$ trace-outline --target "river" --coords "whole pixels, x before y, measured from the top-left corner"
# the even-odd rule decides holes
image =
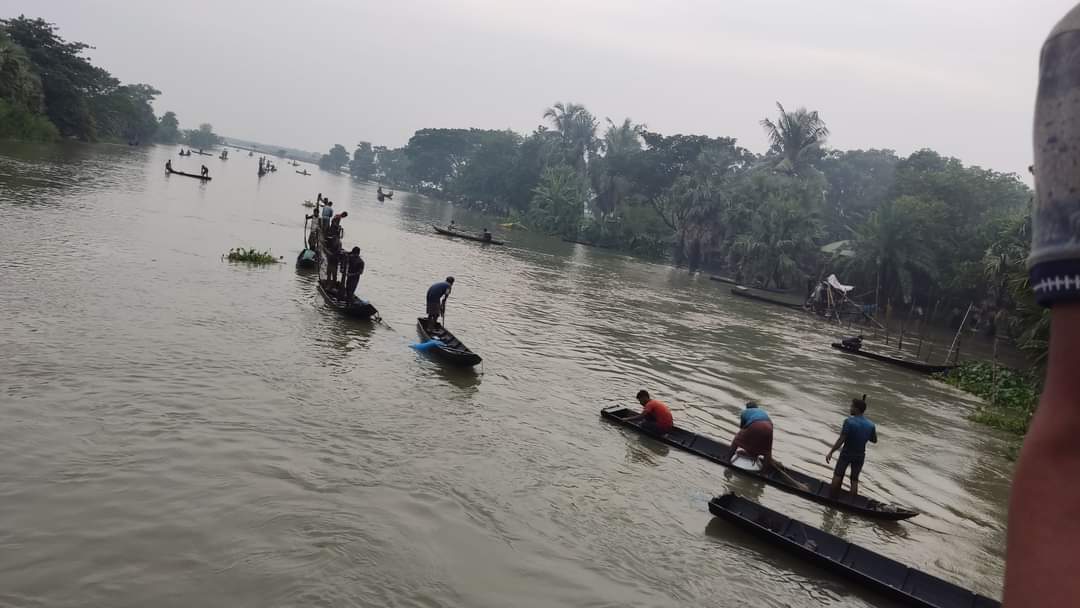
[[[915,374],[838,354],[828,347],[836,329],[807,316],[731,297],[727,286],[676,269],[528,233],[495,231],[509,246],[485,247],[433,235],[430,222],[482,227],[484,219],[405,191],[380,205],[370,185],[308,167],[307,178],[280,160],[278,172],[258,179],[255,158],[177,157],[175,147],[0,144],[0,337],[0,606],[492,606],[877,606],[885,601],[711,518],[708,498],[730,490],[975,591],[1000,598],[1010,464],[1002,457],[1004,437],[965,418],[977,402],[959,391]],[[631,403],[639,387],[672,405],[677,424],[728,440],[746,399],[758,399],[776,423],[776,456],[795,469],[828,478],[824,456],[837,434],[851,397],[866,393],[881,442],[870,448],[862,482],[865,493],[922,510],[916,519],[889,526],[842,514],[726,472],[723,468],[618,428],[598,417],[602,406]],[[347,211],[345,245],[359,244],[368,266],[358,290],[379,308],[387,326],[349,321],[326,309],[309,277],[292,265],[302,241],[303,203],[319,191]],[[427,286],[451,273],[456,279],[446,324],[486,360],[480,374],[455,373],[409,348]],[[228,263],[221,255],[237,245],[269,248],[286,262],[268,268]],[[212,183],[163,173],[167,158],[180,170],[209,166]]]

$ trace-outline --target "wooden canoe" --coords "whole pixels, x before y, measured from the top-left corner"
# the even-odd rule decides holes
[[[482,362],[482,358],[472,351],[443,326],[437,322],[433,322],[425,317],[419,317],[417,321],[417,331],[421,341],[437,340],[441,343],[427,351],[444,360],[455,365],[468,366],[474,366]]]
[[[735,524],[766,540],[829,570],[863,584],[908,605],[930,608],[993,608],[1001,606],[999,602],[888,558],[733,494],[728,494],[711,499],[709,509],[712,514]]]
[[[212,178],[208,176],[203,176],[169,169],[166,173],[179,175],[198,179],[206,181],[210,181]]]
[[[795,310],[804,310],[803,304],[798,304],[791,302],[777,299],[756,293],[752,289],[741,286],[737,286],[731,289],[731,293],[736,296],[784,307]]]
[[[346,316],[362,320],[379,319],[378,311],[369,301],[358,298],[347,301],[340,295],[341,286],[324,279],[319,279],[317,289],[328,305]]]
[[[939,365],[905,359],[868,351],[861,348],[857,350],[846,347],[841,343],[832,343],[831,347],[849,354],[860,356],[905,368],[910,370],[929,374],[947,372],[958,367],[955,365]]]
[[[777,471],[755,472],[733,466],[728,460],[729,444],[677,427],[670,432],[662,436],[651,433],[642,427],[640,422],[626,419],[639,413],[623,406],[613,406],[601,410],[602,417],[617,422],[672,446],[702,457],[729,468],[734,471],[757,478],[778,488],[809,500],[861,515],[870,518],[895,521],[907,519],[918,515],[918,511],[904,506],[886,504],[861,495],[853,497],[845,491],[836,498],[830,497],[830,483],[789,468],[785,470],[791,478],[805,485],[806,489],[794,485]]]
[[[457,232],[442,228],[433,224],[432,227],[437,233],[448,236],[470,240],[487,244],[500,245],[504,245],[505,241],[500,241],[493,238],[489,240],[485,240],[483,237],[470,234]]]

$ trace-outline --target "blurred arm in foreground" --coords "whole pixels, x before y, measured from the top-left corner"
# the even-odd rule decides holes
[[[1034,127],[1036,202],[1033,212],[1033,235],[1030,276],[1037,301],[1052,308],[1051,335],[1046,378],[1040,404],[1025,441],[1015,473],[1010,503],[1004,600],[1005,606],[1080,606],[1080,577],[1076,576],[1075,555],[1080,543],[1080,340],[1080,5],[1076,6],[1058,23],[1044,44],[1040,59],[1039,84]]]

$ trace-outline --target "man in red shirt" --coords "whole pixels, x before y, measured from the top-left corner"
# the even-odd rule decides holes
[[[626,418],[627,421],[633,421],[642,420],[642,428],[648,432],[660,435],[666,434],[673,429],[673,418],[669,407],[661,401],[652,398],[646,390],[640,390],[637,394],[637,398],[643,409],[641,414]]]

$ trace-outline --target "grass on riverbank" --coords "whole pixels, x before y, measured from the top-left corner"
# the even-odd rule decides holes
[[[275,264],[279,262],[279,258],[272,255],[269,250],[265,251],[258,251],[253,248],[235,248],[230,250],[225,257],[230,261],[257,264]]]
[[[1031,374],[1000,367],[995,371],[991,363],[981,362],[967,362],[941,378],[947,383],[985,399],[987,403],[972,413],[971,420],[1021,436],[1026,433],[1038,402],[1041,388],[1038,379]]]

